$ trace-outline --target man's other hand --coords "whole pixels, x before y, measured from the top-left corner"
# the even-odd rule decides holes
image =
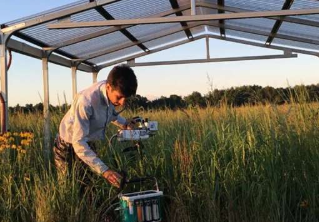
[[[113,186],[119,188],[120,188],[121,181],[123,178],[120,174],[114,171],[109,169],[110,170],[108,170],[103,173],[103,177]]]

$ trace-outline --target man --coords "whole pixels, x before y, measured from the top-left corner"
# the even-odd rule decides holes
[[[87,166],[96,173],[103,176],[111,185],[119,188],[122,176],[115,171],[108,168],[96,154],[93,141],[104,140],[105,136],[105,127],[111,122],[119,127],[123,129],[129,128],[129,125],[125,118],[118,115],[115,110],[115,107],[124,105],[126,99],[136,93],[137,85],[137,80],[133,70],[128,65],[120,65],[113,68],[110,72],[106,81],[102,81],[94,84],[90,87],[78,93],[70,109],[66,114],[60,123],[59,132],[54,145],[55,162],[58,172],[64,174],[70,170],[76,161],[81,163],[80,171],[83,171]]]

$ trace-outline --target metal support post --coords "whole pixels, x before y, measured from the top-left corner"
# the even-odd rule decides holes
[[[71,71],[72,69],[72,92],[73,98],[74,100],[77,93],[77,72],[78,66],[82,63],[78,62],[72,62]]]
[[[92,74],[93,79],[93,83],[96,83],[97,81],[98,71],[94,71]]]
[[[49,162],[51,154],[51,150],[50,133],[51,135],[50,128],[50,121],[49,102],[49,79],[48,64],[48,60],[50,55],[52,51],[47,51],[43,50],[42,62],[43,72],[43,77],[44,97],[43,105],[44,111],[43,109],[44,121],[44,145],[43,147],[44,157],[47,162]]]
[[[207,59],[210,59],[210,53],[209,42],[209,38],[210,37],[206,36],[206,45]]]
[[[0,32],[0,63],[1,83],[1,93],[3,97],[4,100],[4,104],[2,104],[4,107],[5,112],[1,112],[1,119],[4,121],[0,124],[3,124],[3,131],[7,131],[9,127],[8,126],[8,76],[6,50],[7,49],[6,44],[8,37],[8,36]]]
[[[196,0],[191,0],[191,15],[196,15]]]
[[[131,66],[129,67],[134,67],[135,61],[135,59],[132,59],[127,61],[127,65]]]
[[[284,51],[284,55],[292,55],[292,51],[288,50],[284,50],[283,53]]]

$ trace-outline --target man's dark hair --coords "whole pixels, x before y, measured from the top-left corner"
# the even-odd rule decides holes
[[[137,79],[134,72],[128,65],[123,64],[121,65],[115,66],[110,72],[107,78],[107,82],[110,84],[113,89],[117,90],[122,93],[125,97],[129,97],[136,94],[137,86]]]

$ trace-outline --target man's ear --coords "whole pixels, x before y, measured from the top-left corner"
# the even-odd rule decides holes
[[[112,89],[111,85],[108,83],[106,83],[106,89],[107,91],[111,91]]]

